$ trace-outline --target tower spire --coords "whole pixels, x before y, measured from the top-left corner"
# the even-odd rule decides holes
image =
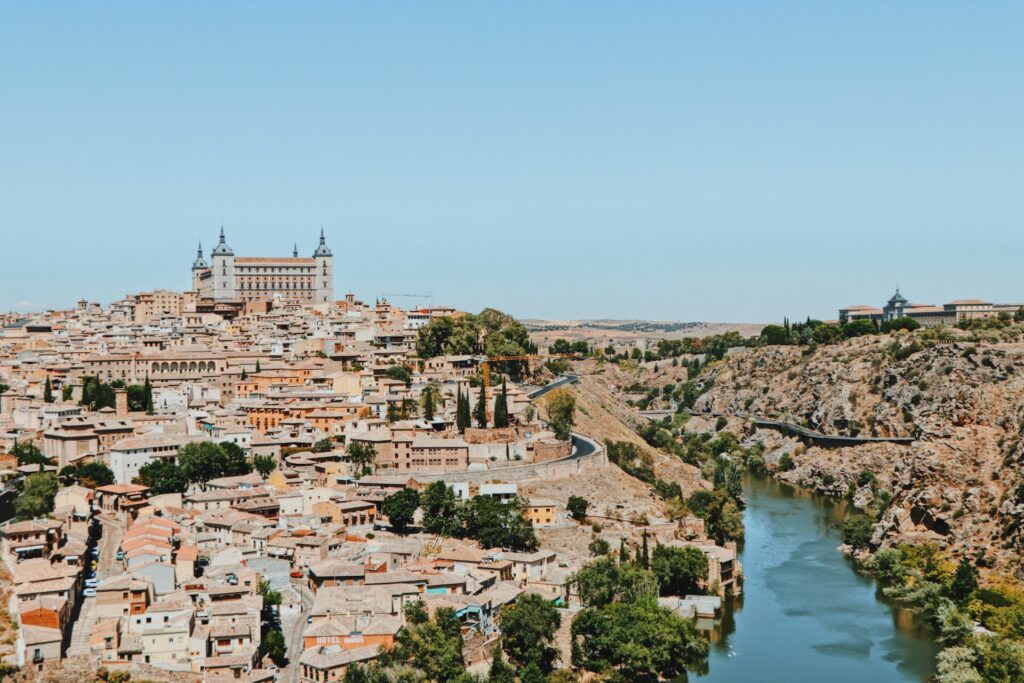
[[[298,258],[297,242],[293,244],[293,258]]]

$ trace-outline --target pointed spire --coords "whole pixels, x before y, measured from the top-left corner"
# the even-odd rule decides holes
[[[298,257],[297,242],[293,244],[293,257],[296,258]]]
[[[223,224],[221,223],[220,229],[220,233],[219,240],[220,238],[220,243],[225,243],[225,236]]]
[[[326,246],[324,229],[322,225],[319,242],[319,246],[314,253],[314,257],[328,257],[332,256],[330,249]]]
[[[221,223],[219,238],[219,243],[211,253],[211,256],[233,256],[233,251],[226,243],[223,223]]]

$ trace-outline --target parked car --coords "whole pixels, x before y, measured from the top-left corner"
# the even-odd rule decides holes
[[[115,559],[118,561],[122,561],[124,558],[124,551],[120,549],[119,549],[115,555]]]
[[[303,578],[304,574],[301,570],[295,569],[290,572],[291,579],[292,578]]]
[[[83,596],[86,597],[95,597],[97,593],[96,592],[95,588],[86,588],[83,592]]]
[[[100,584],[100,580],[96,578],[88,578],[83,584],[88,588],[96,588]]]
[[[98,557],[100,553],[100,550],[98,546],[95,546],[90,549],[90,554],[94,557]]]

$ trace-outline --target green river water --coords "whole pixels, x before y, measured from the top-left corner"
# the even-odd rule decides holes
[[[847,513],[847,505],[767,478],[749,475],[745,481],[745,540],[740,556],[745,576],[744,595],[728,602],[722,618],[711,631],[712,645],[706,672],[692,672],[689,680],[707,683],[785,682],[874,683],[922,683],[933,673],[938,648],[913,613],[886,603],[873,580],[855,572],[851,561],[835,549],[841,542],[841,525]]]

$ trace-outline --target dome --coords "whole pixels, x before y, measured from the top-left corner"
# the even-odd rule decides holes
[[[908,300],[902,296],[898,288],[888,302],[891,305],[899,303],[900,304],[904,304],[908,303]]]

